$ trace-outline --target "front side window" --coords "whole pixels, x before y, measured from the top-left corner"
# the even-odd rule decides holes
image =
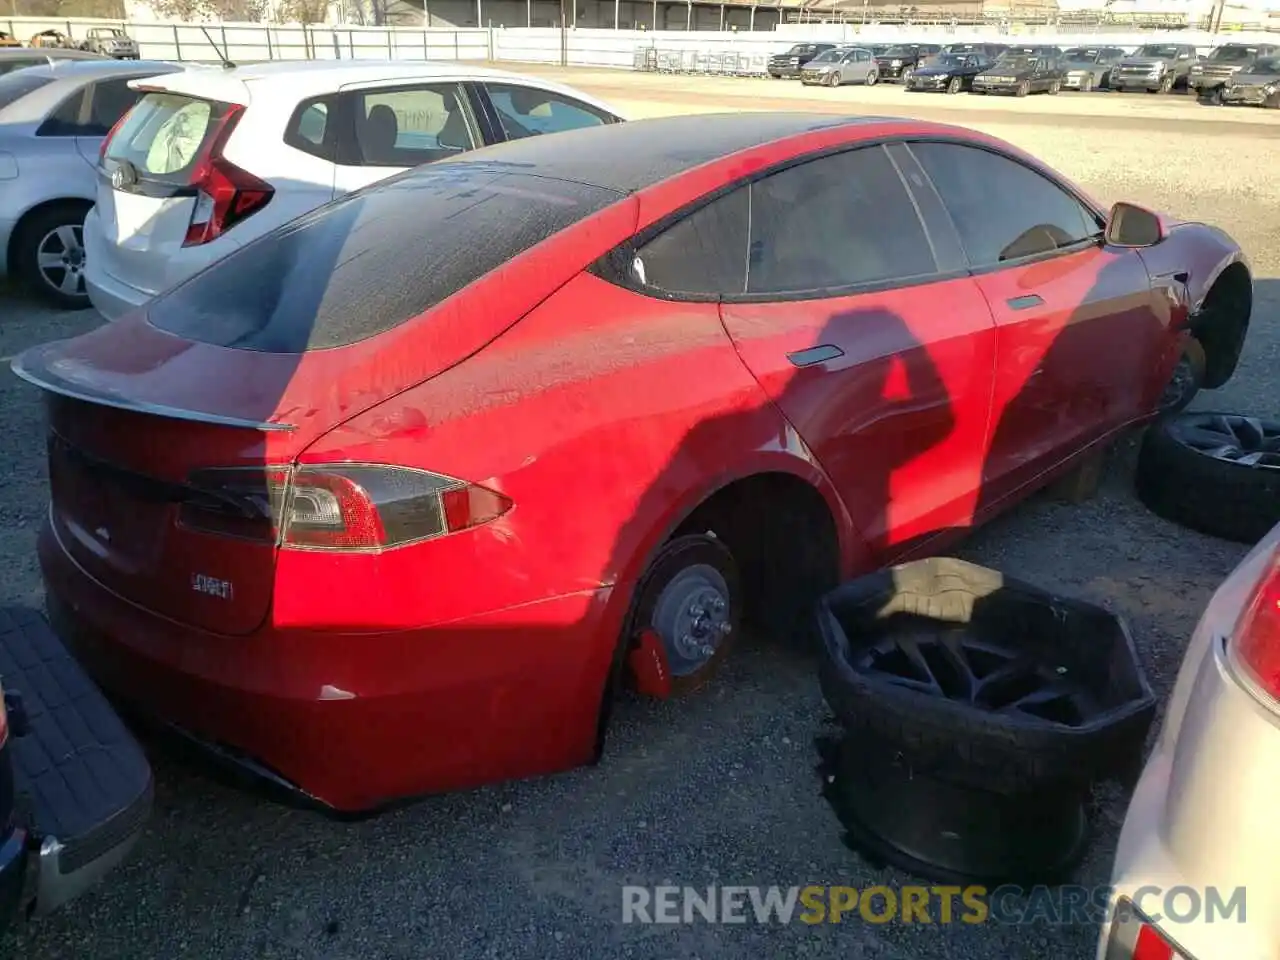
[[[506,138],[513,139],[603,125],[612,121],[612,116],[575,99],[556,93],[529,86],[489,83],[486,89],[497,112]]]
[[[1013,159],[976,147],[942,143],[918,143],[910,148],[930,177],[954,223],[971,266],[981,268],[1077,246],[1097,236],[1101,229],[1096,219],[1081,202],[1057,184]]]
[[[761,178],[695,211],[639,249],[631,268],[632,281],[667,293],[788,298],[931,275],[937,270],[925,232],[901,179],[883,147],[875,146],[809,161]]]
[[[362,91],[355,94],[357,160],[361,166],[412,167],[474,149],[480,144],[461,99],[460,89],[455,84],[433,84],[391,89]]]

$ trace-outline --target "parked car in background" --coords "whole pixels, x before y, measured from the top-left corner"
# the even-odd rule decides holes
[[[1268,56],[1256,58],[1246,69],[1235,74],[1222,89],[1222,103],[1227,104],[1248,105],[1275,108],[1280,108],[1280,53]]]
[[[940,52],[941,46],[937,44],[925,44],[909,43],[907,44],[895,44],[876,56],[880,79],[901,81],[905,86],[912,74],[922,61]]]
[[[80,308],[90,306],[84,285],[85,256],[82,231],[85,215],[96,199],[98,153],[105,135],[139,97],[128,85],[130,80],[181,71],[182,67],[173,63],[138,61],[123,63],[97,58],[87,61],[48,63],[0,75],[0,274],[14,277],[39,296],[63,307]]]
[[[34,66],[42,66],[69,61],[89,60],[100,61],[107,59],[101,55],[73,49],[51,48],[42,48],[34,50],[26,48],[0,49],[0,75]]]
[[[49,609],[63,636],[106,689],[275,785],[340,809],[566,768],[598,758],[613,693],[626,678],[657,697],[690,690],[709,679],[742,629],[795,627],[831,583],[912,556],[932,555],[1153,417],[1171,390],[1190,398],[1200,381],[1173,376],[1190,348],[1192,305],[1214,301],[1219,284],[1250,282],[1240,249],[1221,231],[1120,203],[1107,212],[1059,174],[1003,141],[955,126],[896,119],[746,112],[612,123],[457,153],[331,202],[253,241],[123,320],[18,355],[13,370],[45,392],[53,493],[37,542]],[[1248,322],[1248,306],[1195,318],[1214,375],[1232,376]]]
[[[6,48],[21,47],[21,42],[11,34],[4,31],[0,31],[0,49]]]
[[[818,56],[837,47],[832,43],[797,43],[786,51],[773,56],[768,60],[766,69],[769,76],[775,79],[799,77],[804,66]]]
[[[1144,89],[1152,93],[1167,93],[1187,83],[1191,70],[1199,60],[1196,48],[1188,44],[1148,44],[1139,48],[1116,64],[1111,73],[1110,88],[1117,91]]]
[[[1062,48],[1055,45],[1042,45],[1011,45],[1006,47],[999,56],[1003,58],[1026,57],[1036,57],[1052,60],[1060,58],[1062,54]]]
[[[839,86],[843,83],[858,83],[873,86],[879,79],[878,67],[873,53],[869,49],[858,47],[838,47],[818,55],[805,65],[801,72],[801,82],[807,85]]]
[[[1108,87],[1112,70],[1125,56],[1125,51],[1117,47],[1073,47],[1064,51],[1059,59],[1064,73],[1062,86],[1066,89],[1087,92]]]
[[[943,46],[939,52],[943,54],[963,54],[978,55],[993,60],[997,58],[1008,49],[1008,45],[999,43],[954,43]]]
[[[56,29],[48,29],[35,34],[30,39],[28,45],[33,48],[50,49],[68,49],[76,46],[75,42],[67,35]]]
[[[1117,899],[1113,919],[1102,927],[1097,960],[1209,960],[1219,957],[1274,959],[1280,956],[1274,911],[1267,907],[1280,901],[1280,879],[1273,856],[1278,852],[1273,771],[1280,769],[1280,531],[1279,527],[1253,549],[1213,595],[1187,647],[1156,743],[1131,799],[1116,852],[1111,883]],[[1205,908],[1176,912],[1159,906],[1179,890],[1195,890]]]
[[[1057,94],[1062,86],[1065,74],[1058,60],[1045,56],[1017,55],[1005,55],[978,73],[971,82],[971,92],[981,94],[1010,94],[1021,97],[1038,92]]]
[[[103,147],[95,207],[86,219],[87,289],[91,301],[109,319],[114,319],[259,236],[333,198],[419,164],[442,159],[489,143],[617,122],[622,118],[604,103],[565,85],[470,65],[347,61],[336,63],[269,63],[229,69],[208,69],[154,78],[139,86],[144,97]]]
[[[92,27],[87,30],[85,39],[81,43],[82,49],[117,59],[139,59],[140,55],[138,44],[123,29],[114,27]]]
[[[954,94],[971,89],[975,77],[993,64],[993,58],[980,54],[949,54],[943,53],[929,59],[915,70],[906,86],[906,90],[943,92]]]
[[[1227,43],[1216,48],[1205,58],[1194,64],[1189,73],[1187,84],[1187,93],[1203,96],[1214,96],[1236,75],[1250,66],[1255,60],[1280,54],[1280,44],[1257,44]]]

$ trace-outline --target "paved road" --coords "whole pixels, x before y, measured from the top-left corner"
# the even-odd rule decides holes
[[[715,687],[686,704],[625,703],[603,765],[553,778],[434,799],[376,820],[347,825],[267,804],[159,755],[155,822],[131,859],[99,892],[0,943],[25,960],[143,958],[210,960],[453,960],[457,958],[703,958],[827,957],[842,960],[1087,960],[1096,932],[1086,927],[905,926],[651,927],[619,924],[622,884],[873,884],[911,881],[897,873],[872,869],[841,846],[833,816],[820,798],[811,743],[825,715],[811,665],[772,648],[745,650]],[[974,108],[942,101],[926,108],[944,118],[981,125],[1047,157],[1105,200],[1123,196],[1218,222],[1235,232],[1255,261],[1261,301],[1238,378],[1203,403],[1279,416],[1280,182],[1274,174],[1273,118],[1190,123],[1191,103],[1142,105],[1143,121],[1159,125],[1119,137],[1106,117],[1057,117],[1050,112],[1077,97]],[[1145,513],[1130,494],[1131,447],[1115,456],[1098,499],[1076,508],[1037,499],[972,537],[962,555],[1110,605],[1129,617],[1158,689],[1166,693],[1198,610],[1244,550],[1178,529]],[[8,455],[0,472],[0,600],[39,602],[31,547],[45,497],[40,416],[32,391],[4,376],[0,388]],[[92,316],[57,314],[15,299],[0,300],[0,355],[92,325]],[[614,80],[630,97],[683,109],[741,109],[741,97],[706,93],[692,78],[665,79],[638,92]],[[1105,883],[1123,798],[1108,794],[1101,799],[1096,843],[1079,876],[1083,883]],[[906,95],[888,89],[885,103],[907,103]],[[761,96],[768,82],[745,81]],[[787,102],[806,98],[791,84]]]

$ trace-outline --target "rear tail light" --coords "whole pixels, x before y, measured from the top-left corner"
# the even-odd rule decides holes
[[[180,511],[180,523],[190,530],[277,544],[284,548],[354,552],[374,552],[436,538],[485,524],[505,514],[513,506],[511,499],[486,488],[425,471],[387,466],[339,464],[280,469],[211,469],[198,471],[190,477],[189,494]]]
[[[1189,955],[1181,951],[1161,933],[1159,929],[1145,919],[1127,899],[1117,901],[1115,915],[1105,953],[1105,960],[1191,960]]]
[[[190,183],[197,191],[196,203],[183,245],[187,247],[205,244],[217,238],[233,226],[266,206],[274,195],[274,189],[267,183],[225,159],[221,153],[244,112],[243,105],[229,104],[209,135],[203,155],[195,164]]]
[[[1280,700],[1280,554],[1276,555],[1256,588],[1248,607],[1236,629],[1233,640],[1233,651],[1237,661],[1266,693]]]

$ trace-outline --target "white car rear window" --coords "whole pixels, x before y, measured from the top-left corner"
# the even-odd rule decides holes
[[[205,140],[229,105],[171,93],[149,92],[134,107],[110,141],[106,156],[113,160],[130,162],[143,176],[159,178],[181,177],[187,173],[198,158]]]

